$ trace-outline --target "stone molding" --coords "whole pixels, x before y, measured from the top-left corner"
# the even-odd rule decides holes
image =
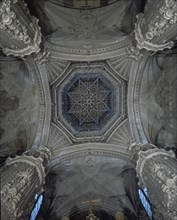
[[[83,143],[85,144],[72,145],[66,148],[53,150],[53,158],[50,162],[48,166],[49,170],[56,166],[61,162],[66,160],[70,160],[73,158],[75,158],[88,155],[103,156],[117,158],[122,159],[132,164],[133,168],[135,166],[135,162],[131,157],[131,152],[127,151],[127,148],[120,145],[100,143]]]
[[[113,58],[116,56],[118,56],[125,53],[125,48],[127,48],[130,44],[131,41],[130,36],[127,36],[127,38],[114,45],[111,45],[107,47],[95,49],[86,50],[80,49],[73,49],[61,47],[58,46],[48,42],[46,42],[46,47],[50,52],[51,50],[53,58],[58,58],[59,56],[61,60],[74,61],[93,61],[104,60],[109,58]]]
[[[28,57],[25,63],[27,64],[28,71],[33,73],[36,78],[36,82],[38,87],[39,103],[40,103],[39,115],[38,128],[36,134],[36,136],[34,140],[32,148],[37,148],[40,146],[47,146],[48,139],[50,127],[51,117],[51,99],[49,86],[46,69],[45,68],[45,64],[40,65],[40,64],[35,61],[30,57]]]
[[[143,73],[145,67],[150,55],[150,52],[146,51],[148,52],[145,52],[144,56],[142,56],[140,60],[136,62],[134,62],[130,70],[129,84],[128,87],[128,97],[129,97],[127,101],[128,109],[129,120],[131,132],[134,140],[136,140],[137,143],[144,144],[148,143],[148,141],[143,128],[141,118],[139,100],[140,94],[140,90]]]

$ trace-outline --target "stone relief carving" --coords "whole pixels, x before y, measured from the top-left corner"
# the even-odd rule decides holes
[[[146,5],[144,14],[142,13],[138,14],[137,17],[137,22],[135,25],[135,38],[137,41],[137,47],[140,49],[145,48],[146,50],[150,50],[156,52],[160,50],[164,50],[166,48],[171,49],[174,44],[175,43],[171,40],[175,40],[177,32],[173,30],[176,26],[177,22],[177,6],[176,1],[172,0],[171,1],[167,0],[163,0],[158,2],[154,7],[154,3],[152,0],[148,0]]]
[[[22,196],[27,187],[29,187],[31,183],[32,179],[33,174],[34,175],[33,169],[32,167],[27,170],[22,170],[18,173],[17,173],[16,177],[9,182],[4,185],[1,190],[1,197],[3,201],[8,209],[9,213],[10,211],[14,217],[15,218],[19,217],[23,213],[19,213],[18,207],[18,203],[22,200]]]
[[[29,55],[35,52],[37,52],[36,53],[40,51],[41,35],[40,29],[38,25],[38,19],[34,17],[30,16],[27,6],[24,1],[5,0],[1,3],[0,12],[1,21],[0,24],[0,28],[2,32],[1,37],[0,44],[3,49],[3,52],[7,55],[11,55],[23,57],[27,55]],[[9,42],[11,42],[11,45],[9,45]]]
[[[155,207],[161,210],[161,214],[167,219],[173,219],[176,215],[176,206],[177,198],[176,200],[177,186],[177,181],[176,162],[174,153],[171,151],[168,152],[164,150],[159,150],[158,148],[154,148],[143,152],[141,150],[139,153],[139,158],[137,164],[137,171],[141,180],[143,185],[147,187],[149,196],[151,201]],[[159,201],[163,201],[160,204]]]
[[[27,215],[29,218],[29,213],[33,205],[32,201],[33,201],[35,193],[41,193],[41,188],[45,181],[45,167],[49,161],[51,157],[51,153],[49,149],[41,146],[38,150],[34,150],[25,152],[25,154],[11,158],[10,157],[6,160],[6,164],[2,170],[1,174],[2,180],[1,184],[2,184],[1,194],[2,198],[1,208],[2,208],[1,216],[3,216],[3,219],[19,219],[17,218],[24,219]]]

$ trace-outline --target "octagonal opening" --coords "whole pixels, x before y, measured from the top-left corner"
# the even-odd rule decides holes
[[[112,116],[114,111],[115,105],[115,98],[113,86],[109,80],[104,77],[101,74],[89,73],[87,74],[80,74],[75,76],[65,87],[62,94],[62,104],[63,102],[62,110],[62,114],[71,125],[76,131],[92,131],[97,130],[102,128]]]

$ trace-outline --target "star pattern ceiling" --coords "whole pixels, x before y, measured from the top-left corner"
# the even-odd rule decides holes
[[[87,139],[92,140],[101,140],[106,139],[109,134],[110,129],[114,128],[115,124],[119,124],[125,116],[126,107],[125,105],[124,99],[126,88],[124,80],[114,75],[105,63],[101,62],[102,63],[91,63],[88,67],[87,63],[79,64],[81,63],[71,64],[64,74],[52,85],[53,107],[53,122],[60,128],[74,141],[81,141]]]
[[[94,78],[87,80],[82,79],[78,79],[71,89],[69,90],[67,94],[68,98],[68,102],[70,107],[68,111],[68,115],[72,115],[78,120],[78,124],[81,126],[84,123],[94,123],[98,125],[100,122],[100,118],[104,116],[108,111],[109,113],[111,109],[109,105],[109,94],[111,93],[110,89],[106,88],[104,84],[100,78]]]

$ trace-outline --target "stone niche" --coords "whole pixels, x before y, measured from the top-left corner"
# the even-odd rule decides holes
[[[105,63],[101,62],[102,63],[94,63],[90,64],[84,63],[78,63],[72,64],[52,86],[53,110],[53,122],[69,136],[74,141],[80,141],[88,139],[91,140],[105,140],[111,131],[125,118],[126,112],[125,100],[126,94],[126,82],[112,71]]]

